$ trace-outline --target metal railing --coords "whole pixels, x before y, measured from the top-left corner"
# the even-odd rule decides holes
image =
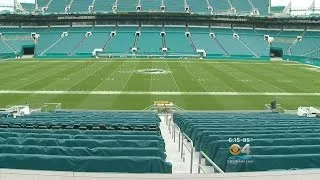
[[[193,147],[193,141],[184,133],[180,133],[181,135],[181,157],[183,160],[184,162],[183,154],[184,156],[184,144],[186,148],[190,153],[190,174],[192,174],[193,168],[193,156],[194,152]],[[190,148],[188,148],[187,143],[184,142],[184,138],[186,138],[189,142],[190,140]]]
[[[198,173],[202,172],[201,171],[201,169],[204,173],[205,171],[202,167],[202,158],[206,158],[204,159],[211,164],[214,168],[215,172],[222,173],[223,173],[225,172],[221,170],[219,166],[214,163],[203,151],[200,151],[199,156],[198,169]]]

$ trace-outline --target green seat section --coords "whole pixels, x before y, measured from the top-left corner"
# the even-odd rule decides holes
[[[41,11],[42,6],[43,7],[47,7],[47,6],[50,1],[51,0],[39,0],[38,2],[38,6]]]
[[[52,0],[48,7],[48,11],[46,12],[53,13],[63,13],[65,12],[65,8],[70,4],[71,0]]]
[[[158,31],[152,32],[148,32],[143,30],[145,29],[143,27],[142,32],[139,38],[138,47],[138,54],[149,55],[157,54],[161,54],[163,52],[161,51],[162,45],[162,38],[160,34],[161,30],[160,28],[156,30]]]
[[[276,13],[282,13],[286,6],[271,6],[271,10],[270,8],[271,14]]]
[[[60,38],[61,33],[42,33],[40,38],[36,45],[35,46],[35,54],[37,55],[41,55],[41,53],[45,51],[48,48],[55,42]]]
[[[166,156],[162,149],[156,148],[147,148],[121,147],[117,148],[109,147],[99,147],[95,148],[77,147],[69,148],[71,147],[53,146],[41,146],[33,145],[35,146],[29,145],[20,146],[10,145],[0,145],[0,153],[7,154],[5,153],[12,154],[35,154],[50,155],[73,156],[77,157],[88,156],[102,156],[106,157],[119,156],[134,156],[145,157],[145,156],[149,157],[153,156],[154,157],[159,157],[165,160]]]
[[[319,37],[320,35],[320,31],[306,31],[305,30],[304,37]]]
[[[192,48],[191,44],[188,39],[185,35],[185,31],[181,31],[179,32],[167,32],[166,35],[166,43],[168,50],[169,53],[174,54],[196,54]],[[168,28],[168,31],[170,31],[170,28]]]
[[[156,112],[114,112],[92,111],[88,112],[76,111],[57,111],[55,112],[49,112],[33,113],[30,115],[16,118],[4,116],[0,122],[0,153],[4,160],[12,158],[13,162],[0,165],[3,168],[42,170],[74,171],[78,172],[110,172],[133,173],[171,173],[172,169],[171,164],[166,162],[165,143],[161,135],[159,127],[160,119]],[[51,164],[50,166],[41,166],[41,163],[49,164],[54,162],[58,163],[67,163],[66,167],[62,166],[57,167]],[[107,163],[111,167],[97,167],[106,165]],[[35,163],[29,161],[39,161],[40,164]],[[140,166],[141,162],[145,166]],[[27,164],[33,164],[28,167]]]
[[[9,134],[7,137],[11,137],[9,135],[11,134],[19,133],[24,134],[24,133],[31,134],[54,134],[73,135],[119,135],[145,135],[143,136],[152,135],[160,135],[159,132],[155,131],[121,131],[117,130],[109,131],[93,130],[89,131],[73,130],[63,130],[43,129],[14,129],[14,131],[11,129],[4,129],[0,128],[0,133],[6,134],[8,133]],[[15,136],[18,137],[18,136],[19,135]]]
[[[255,8],[258,10],[261,16],[266,16],[270,13],[268,13],[269,4],[269,0],[250,0],[254,7]]]
[[[160,11],[161,1],[162,0],[141,0],[142,11],[149,12]]]
[[[36,145],[41,144],[45,146],[55,146],[76,147],[86,147],[90,148],[99,147],[136,147],[143,148],[152,147],[163,148],[164,150],[164,144],[163,140],[107,140],[85,139],[67,139],[45,138],[19,138],[12,137],[5,139],[1,138],[0,140],[3,144],[20,145]]]
[[[11,49],[9,47],[3,40],[0,40],[0,57],[6,58],[7,57],[15,57],[15,55],[16,53]]]
[[[112,12],[112,6],[115,5],[115,0],[96,0],[94,4],[94,11],[97,12]]]
[[[253,163],[241,163],[237,164],[229,163],[226,169],[227,172],[237,172],[258,171],[281,170],[286,170],[309,169],[316,169],[320,167],[320,155],[318,154],[296,154],[292,155],[252,155],[249,161]]]
[[[21,55],[22,53],[23,55],[23,47],[28,47],[36,45],[33,39],[30,34],[25,33],[23,34],[4,34],[3,36],[11,47],[12,47],[15,52],[16,53]]]
[[[23,134],[19,133],[15,133],[11,132],[3,133],[1,131],[0,136],[2,138],[16,137],[21,138],[47,138],[66,139],[86,139],[105,140],[111,139],[114,140],[156,140],[163,141],[163,139],[158,135],[120,135],[122,134],[116,135],[78,135],[58,134],[49,134],[25,133]]]
[[[243,44],[242,45],[238,39],[236,39],[231,35],[218,34],[217,37],[217,38],[222,45],[226,50],[227,52],[233,56],[241,55],[252,56],[253,56],[252,52],[250,52]],[[241,36],[240,37],[241,39]]]
[[[93,34],[85,39],[81,44],[75,51],[75,53],[83,54],[88,53],[92,53],[94,49],[102,49],[107,42],[110,36],[110,32],[98,33],[93,32]]]
[[[229,3],[227,2],[229,1],[221,0],[210,0],[210,2],[209,0],[210,4],[214,10],[214,12],[219,14],[224,13],[226,13],[231,8]]]
[[[303,37],[303,40],[300,42],[296,43],[296,44],[292,49],[293,54],[303,56],[307,53],[311,51],[315,50],[320,47],[319,42],[320,44],[320,38],[308,37]]]
[[[135,31],[129,32],[125,32],[117,31],[117,32],[116,36],[112,37],[105,51],[105,52],[110,53],[130,54],[130,50],[131,49],[134,43],[135,37]]]
[[[209,13],[208,9],[208,5],[206,1],[207,0],[187,0],[189,7],[191,12],[196,13],[203,14],[207,14]]]
[[[191,138],[196,151],[202,151],[224,171],[229,172],[253,171],[300,168],[317,168],[317,164],[312,164],[310,160],[308,165],[294,166],[289,164],[289,160],[296,161],[292,159],[297,154],[297,162],[301,156],[318,156],[319,150],[320,123],[312,118],[300,117],[293,115],[287,115],[276,113],[216,113],[180,112],[174,114],[174,122],[177,124],[181,131]],[[291,157],[279,164],[267,165],[265,166],[259,158],[263,156],[269,156],[271,160],[267,161],[272,163],[272,159],[282,161],[274,156],[281,157],[281,155]],[[243,149],[239,155],[231,155],[230,148],[235,144],[239,146]],[[257,156],[259,162],[254,161]],[[245,146],[248,151],[244,151]]]
[[[269,56],[269,45],[267,41],[265,41],[263,36],[259,35],[254,35],[256,36],[250,35],[248,35],[240,34],[240,38],[242,42],[243,42],[252,50],[259,56]]]
[[[136,11],[136,7],[138,4],[138,0],[118,0],[117,5],[117,11],[122,12],[136,12],[137,10]]]
[[[230,0],[230,1],[232,5],[236,10],[237,14],[250,14],[251,10],[252,12],[252,7],[248,0]],[[219,0],[221,1],[223,0]],[[226,0],[225,2],[227,2]]]
[[[93,1],[89,0],[74,0],[71,6],[71,9],[68,11],[71,11],[73,13],[84,13],[89,12],[89,6],[91,6]]]
[[[0,162],[1,160],[0,168],[14,168],[21,169],[44,170],[69,171],[78,172],[110,172],[143,173],[172,173],[172,165],[166,162],[162,159],[158,157],[126,157],[122,156],[106,157],[102,156],[86,157],[78,157],[62,156],[31,154],[0,154]]]
[[[221,56],[225,54],[224,53],[223,50],[222,50],[214,39],[209,36],[209,33],[192,33],[192,40],[197,49],[203,49],[206,51],[207,55],[217,55]]]
[[[85,36],[85,33],[69,33],[68,36],[62,38],[51,48],[46,52],[47,55],[51,55],[55,54],[60,55],[68,55]]]
[[[169,0],[164,0],[164,5],[166,6],[166,10],[164,11],[169,12],[185,12],[185,5],[183,0],[174,0],[176,1]]]
[[[25,11],[31,12],[35,10],[35,4],[33,3],[24,3],[22,2],[20,3],[22,7]]]

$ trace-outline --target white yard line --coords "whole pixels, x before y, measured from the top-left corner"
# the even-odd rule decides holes
[[[59,73],[69,68],[69,66],[66,66],[62,68],[60,67],[58,66],[55,67],[49,71],[49,74],[48,71],[41,71],[37,73],[31,75],[31,77],[42,77],[38,79],[36,78],[32,81],[30,81],[26,84],[22,84],[22,85],[15,88],[15,89],[19,89],[34,83],[38,81],[40,81],[46,78],[51,76],[52,75]],[[47,73],[43,76],[39,75],[39,74],[43,74],[41,73]],[[59,69],[59,70],[57,72],[56,69]],[[32,79],[34,78],[29,78]],[[62,69],[60,69],[59,68],[60,68]]]
[[[178,85],[177,84],[177,83],[173,75],[173,71],[171,71],[171,69],[169,65],[168,66],[167,62],[165,62],[168,68],[171,73],[168,73],[171,75],[172,79],[175,84],[176,87],[179,92],[181,92],[181,91]]]
[[[243,71],[236,68],[232,68],[242,73],[247,75],[248,76],[249,76],[257,80],[258,81],[259,81],[269,86],[271,86],[283,92],[287,92],[287,91],[276,86],[268,83],[267,82],[248,73]]]
[[[139,64],[140,63],[137,63],[131,73],[129,77],[126,81],[125,85],[123,86],[120,92],[122,92],[123,92],[129,81],[134,73],[134,72]],[[120,93],[120,94],[121,94],[122,93]]]
[[[117,73],[117,70],[121,68],[121,65],[118,66],[118,67],[114,69],[115,70],[104,79],[107,79],[112,76],[116,71]],[[102,80],[100,84],[97,86],[96,87],[93,91],[96,91],[105,81],[106,80]]]
[[[196,77],[193,72],[190,71],[188,66],[184,66],[184,67],[191,76],[196,80],[197,80],[197,81],[202,88],[203,86],[204,90],[209,91],[209,89],[204,86],[201,81],[198,81],[199,78],[200,77]]]
[[[218,67],[214,66],[210,66],[212,67],[227,75],[228,76],[229,76],[239,81],[240,81],[242,80],[238,78],[231,74],[229,74],[229,73],[222,70]],[[261,91],[250,84],[246,82],[242,82],[244,81],[241,82],[256,90],[260,92],[261,92]]]
[[[0,94],[37,94],[58,95],[62,94],[63,95],[118,95],[122,94],[129,95],[204,95],[225,96],[320,96],[320,92],[318,93],[301,93],[269,92],[185,92],[157,91],[152,92],[138,91],[63,91],[65,90],[59,91],[33,91],[13,90],[0,90]]]
[[[76,84],[74,84],[70,87],[65,90],[68,90],[76,86],[80,83],[85,80],[92,75],[98,71],[105,67],[106,66],[100,66],[102,67],[98,68],[97,69],[86,76],[84,78],[80,79],[79,80]],[[81,70],[87,69],[85,68]]]

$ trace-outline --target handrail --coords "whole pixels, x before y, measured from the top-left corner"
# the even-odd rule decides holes
[[[198,173],[200,173],[200,169],[201,169],[205,172],[201,167],[201,159],[204,158],[213,166],[215,170],[216,170],[220,173],[224,173],[224,171],[220,169],[220,167],[213,162],[203,151],[200,151],[199,158],[198,169]]]
[[[182,137],[181,150],[181,159],[183,156],[183,149],[184,141],[184,137],[188,140],[189,140],[191,145],[191,149],[188,149],[186,145],[186,149],[190,152],[190,157],[191,155],[190,160],[190,174],[192,174],[193,166],[193,141],[184,133],[182,133]]]

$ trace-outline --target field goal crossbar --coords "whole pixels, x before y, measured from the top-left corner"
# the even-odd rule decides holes
[[[44,103],[43,106],[40,107],[41,112],[56,112],[54,111],[58,110],[62,109],[62,103]]]

